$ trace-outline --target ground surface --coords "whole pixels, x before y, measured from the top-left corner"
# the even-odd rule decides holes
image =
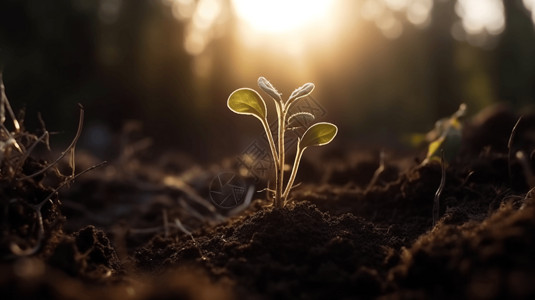
[[[283,209],[269,207],[262,194],[255,194],[252,203],[244,210],[222,211],[207,201],[212,179],[224,169],[232,169],[231,159],[211,167],[199,167],[185,157],[173,155],[143,157],[142,151],[137,155],[121,156],[107,166],[86,174],[57,197],[52,197],[41,209],[44,232],[42,240],[37,237],[36,212],[32,207],[50,194],[50,189],[32,181],[15,186],[3,186],[0,292],[3,299],[231,299],[463,299],[535,298],[535,198],[529,194],[530,177],[513,154],[524,150],[533,171],[535,166],[535,117],[525,116],[515,131],[510,152],[507,144],[518,115],[499,109],[478,116],[467,123],[461,152],[456,160],[447,164],[445,185],[440,197],[439,221],[433,226],[432,214],[434,197],[441,180],[441,165],[437,161],[422,166],[417,158],[421,154],[403,155],[386,150],[385,169],[373,185],[368,185],[379,164],[377,151],[350,152],[333,150],[321,159],[308,159],[300,170],[302,185],[293,192],[291,202]],[[12,254],[14,241],[23,250],[39,245],[37,252],[29,256]],[[89,155],[79,154],[79,169],[99,162]],[[22,196],[26,201],[9,201]]]

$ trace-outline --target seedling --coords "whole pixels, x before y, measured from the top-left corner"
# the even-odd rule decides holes
[[[463,125],[460,120],[466,113],[467,105],[462,103],[457,111],[448,118],[439,119],[435,124],[435,128],[426,136],[426,139],[431,141],[428,148],[428,152],[426,158],[422,163],[425,164],[432,160],[441,160],[441,151],[444,151],[444,157],[446,161],[450,161],[454,159],[460,149],[462,136]]]
[[[258,79],[258,86],[274,100],[278,120],[277,124],[278,126],[277,145],[269,126],[266,104],[260,94],[254,90],[249,88],[240,88],[231,93],[227,101],[227,105],[230,110],[238,114],[251,115],[260,120],[267,136],[274,164],[275,179],[274,202],[274,207],[283,207],[286,203],[289,194],[293,186],[303,153],[306,148],[312,146],[320,146],[325,145],[331,142],[337,134],[338,128],[333,124],[325,122],[320,122],[313,125],[308,128],[301,137],[298,137],[297,150],[289,179],[285,188],[284,183],[285,150],[284,139],[286,131],[292,129],[294,118],[298,116],[315,117],[307,112],[299,112],[289,115],[290,108],[300,99],[309,96],[315,87],[313,83],[307,83],[293,91],[289,98],[285,101],[281,98],[282,94],[278,92],[274,86],[264,77]]]

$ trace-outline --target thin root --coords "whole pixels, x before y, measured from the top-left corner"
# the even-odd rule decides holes
[[[70,160],[69,160],[72,171],[71,175],[68,177],[75,177],[74,156],[75,147],[78,140],[81,135],[82,130],[83,126],[84,116],[84,108],[79,104],[80,112],[78,127],[76,134],[71,143],[66,150],[62,152],[60,156],[54,161],[39,171],[36,172],[18,179],[19,180],[24,180],[29,179],[42,174],[55,165],[68,153],[71,152]]]

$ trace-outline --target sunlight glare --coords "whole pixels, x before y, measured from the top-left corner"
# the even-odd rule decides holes
[[[255,30],[264,33],[281,33],[300,29],[310,24],[321,20],[327,14],[332,3],[332,0],[317,0],[313,1],[301,0],[272,0],[268,1],[264,0],[232,0],[234,10],[239,19],[245,22]]]

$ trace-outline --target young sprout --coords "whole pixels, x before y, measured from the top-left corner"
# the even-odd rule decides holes
[[[462,130],[463,126],[460,120],[466,113],[467,105],[462,103],[457,111],[448,118],[444,118],[437,121],[433,130],[427,134],[426,139],[432,141],[429,145],[427,155],[422,164],[426,164],[431,160],[441,160],[441,151],[444,151],[444,155],[445,161],[450,161],[454,159],[460,149],[462,136]]]
[[[274,204],[275,207],[283,207],[293,186],[302,156],[305,149],[311,146],[320,146],[325,145],[331,142],[337,134],[338,128],[333,124],[325,122],[319,122],[309,127],[302,136],[298,138],[297,151],[289,179],[285,188],[284,183],[285,150],[284,139],[286,131],[294,128],[293,122],[296,117],[305,117],[313,119],[313,115],[307,112],[299,112],[289,115],[289,110],[298,100],[307,96],[312,92],[315,87],[313,83],[307,83],[294,91],[286,101],[282,99],[281,95],[269,81],[263,77],[258,78],[258,86],[273,99],[275,104],[278,121],[278,127],[277,142],[276,144],[269,126],[266,104],[260,94],[254,90],[249,88],[240,88],[231,93],[227,101],[227,105],[230,110],[238,114],[251,115],[260,120],[267,136],[274,164],[275,177]]]

